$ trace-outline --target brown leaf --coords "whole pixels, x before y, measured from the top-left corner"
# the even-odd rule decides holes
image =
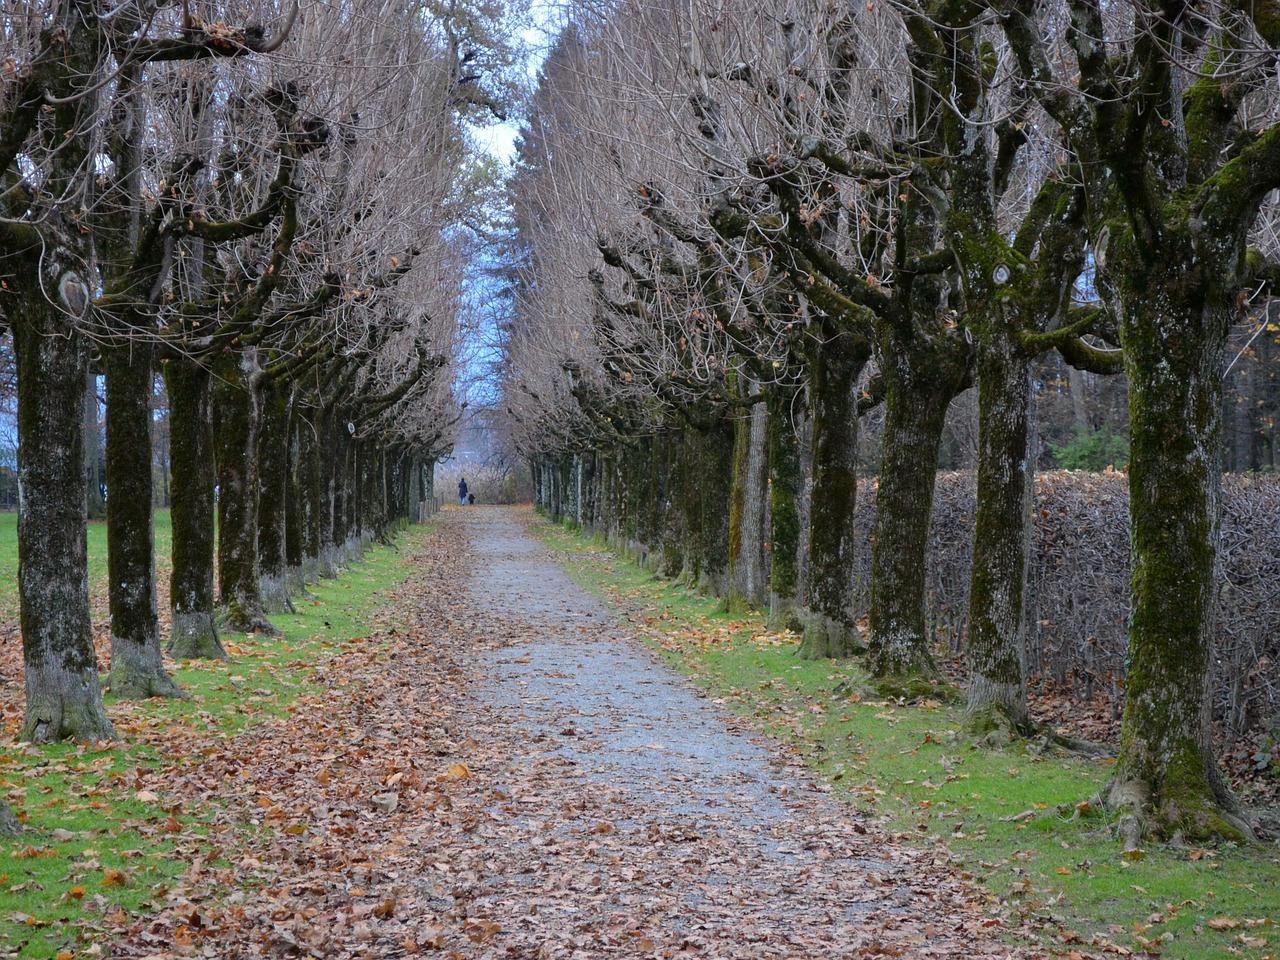
[[[129,879],[123,871],[117,870],[110,868],[105,868],[104,871],[103,887],[109,887],[118,886],[123,887],[128,884]]]

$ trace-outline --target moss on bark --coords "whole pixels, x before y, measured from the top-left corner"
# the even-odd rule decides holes
[[[850,603],[855,545],[856,470],[858,433],[856,382],[869,356],[869,343],[848,333],[837,333],[824,325],[809,352],[810,390],[813,419],[812,486],[809,533],[809,606],[799,656],[808,659],[846,658],[866,651]]]
[[[700,496],[699,508],[701,531],[700,542],[701,550],[699,584],[715,596],[724,596],[728,585],[729,501],[731,497],[733,469],[732,458],[734,439],[734,428],[731,420],[722,417],[717,419],[711,430],[697,433],[700,443],[701,483],[693,485]]]
[[[269,621],[262,606],[258,557],[258,503],[257,440],[259,425],[259,400],[251,372],[251,358],[238,353],[227,353],[216,364],[215,406],[217,427],[216,436],[219,490],[218,507],[218,548],[219,588],[222,625],[234,632],[260,632],[279,636],[281,631]]]
[[[966,724],[975,733],[997,722],[1014,731],[1030,729],[1030,717],[1025,696],[1023,659],[1025,643],[1023,596],[1026,574],[1027,528],[1030,506],[1028,502],[1028,418],[1030,391],[1028,362],[1016,348],[1007,329],[989,329],[980,345],[977,361],[979,388],[979,454],[974,549],[970,583],[967,652],[970,677]]]
[[[212,383],[207,369],[186,357],[174,357],[163,365],[170,410],[171,518],[173,536],[170,602],[173,623],[167,651],[177,659],[228,659],[219,637],[214,614],[215,498],[214,441],[212,419]]]
[[[287,578],[287,507],[290,482],[290,422],[289,405],[290,387],[276,380],[268,380],[262,387],[260,427],[257,446],[258,506],[258,558],[260,573],[260,589],[263,609],[268,615],[296,612],[288,591]]]
[[[1125,362],[1130,384],[1130,503],[1133,558],[1129,642],[1120,753],[1108,800],[1126,819],[1130,843],[1143,833],[1198,840],[1249,835],[1214,760],[1209,721],[1209,668],[1214,620],[1223,362],[1227,334],[1235,312],[1231,265],[1197,260],[1195,236],[1168,223],[1160,258],[1154,263],[1126,233],[1115,244]]]
[[[946,342],[932,344],[921,335],[911,344],[894,341],[897,362],[881,371],[886,383],[886,410],[876,514],[873,531],[869,669],[878,680],[922,678],[926,683],[936,677],[924,612],[925,565],[940,441],[947,407],[964,382],[964,357]]]
[[[802,477],[798,431],[805,414],[799,385],[793,382],[775,384],[769,392],[770,578],[769,590],[770,600],[769,625],[775,629],[803,630],[798,607],[799,597],[800,504]]]
[[[103,705],[90,624],[83,475],[83,406],[88,357],[84,336],[68,323],[60,306],[45,301],[36,276],[26,276],[32,289],[21,289],[5,309],[13,332],[18,378],[18,467],[20,498],[18,525],[19,592],[27,707],[20,739],[40,744],[66,740],[114,739],[116,734]]]
[[[111,621],[111,662],[107,685],[115,696],[125,699],[185,696],[164,668],[158,624],[155,577],[150,404],[153,382],[150,345],[108,348],[105,357],[107,378],[106,463],[109,496],[107,513],[109,601]]]

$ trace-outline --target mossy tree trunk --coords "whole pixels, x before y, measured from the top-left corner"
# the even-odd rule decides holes
[[[175,356],[164,363],[164,375],[170,406],[170,457],[172,477],[172,567],[170,593],[172,628],[168,651],[176,659],[227,659],[216,625],[214,580],[215,576],[215,492],[216,484],[212,381],[208,369],[187,357]]]
[[[321,407],[316,419],[316,449],[314,453],[317,460],[316,483],[316,535],[318,539],[318,551],[316,557],[316,574],[323,578],[333,578],[337,573],[336,549],[339,457],[336,452],[339,444],[337,418],[331,407]]]
[[[286,530],[286,587],[291,596],[310,598],[307,589],[309,565],[317,550],[317,542],[314,536],[314,521],[316,509],[313,475],[316,470],[314,450],[308,446],[307,439],[312,436],[312,427],[299,412],[296,399],[290,418],[289,458],[291,465],[287,475]]]
[[[789,378],[768,388],[770,529],[769,538],[770,573],[769,578],[769,625],[775,629],[803,630],[803,624],[798,614],[799,592],[800,505],[802,478],[799,432],[805,414],[802,390],[797,382]]]
[[[765,563],[765,549],[768,479],[768,412],[765,403],[755,403],[746,414],[734,420],[735,437],[729,535],[730,586],[725,605],[732,610],[742,605],[757,608],[768,602],[768,573]],[[744,385],[747,392],[755,391],[756,384],[747,378]]]
[[[346,567],[349,559],[349,541],[352,535],[351,475],[354,458],[351,441],[343,419],[339,415],[330,433],[333,440],[331,449],[332,469],[330,480],[332,519],[332,530],[331,569],[334,573]]]
[[[1031,723],[1024,686],[1025,628],[1023,598],[1025,583],[1030,505],[1027,501],[1029,487],[1028,440],[1030,391],[1029,362],[1006,333],[996,331],[981,343],[977,358],[979,401],[979,448],[974,549],[969,598],[967,649],[969,676],[966,724],[974,733],[1006,728],[1027,731]]]
[[[930,653],[931,640],[925,620],[925,585],[926,561],[940,442],[948,405],[964,384],[964,360],[947,340],[931,344],[922,332],[915,332],[912,344],[890,333],[892,360],[881,369],[885,384],[886,409],[873,535],[870,611],[869,669],[877,679],[895,684],[917,678],[931,682],[938,675]]]
[[[181,697],[183,693],[167,672],[163,662],[156,601],[151,441],[151,398],[153,390],[152,345],[112,345],[105,349],[107,406],[106,411],[106,467],[109,493],[107,517],[111,658],[108,685],[115,696],[126,699],[145,699],[156,696]]]
[[[662,534],[662,575],[671,579],[677,579],[683,570],[684,560],[685,515],[681,503],[682,492],[691,479],[688,468],[687,442],[685,435],[677,432],[664,434],[661,441],[668,462],[666,495]]]
[[[261,389],[260,426],[257,448],[258,506],[258,553],[260,572],[260,589],[263,611],[269,615],[296,612],[289,595],[287,580],[287,508],[291,469],[290,440],[289,386],[274,378],[265,379]]]
[[[702,587],[715,596],[724,596],[728,588],[729,504],[732,494],[734,429],[733,420],[719,416],[710,430],[697,432],[701,482],[694,485],[699,497],[698,510],[700,529],[698,540],[700,549],[698,579]]]
[[[1226,337],[1236,313],[1230,269],[1196,265],[1196,242],[1188,230],[1178,236],[1166,227],[1162,258],[1139,258],[1128,250],[1127,236],[1118,246],[1123,345],[1130,400],[1130,500],[1132,563],[1131,611],[1120,752],[1107,800],[1129,818],[1131,843],[1147,828],[1162,836],[1197,840],[1250,835],[1215,763],[1210,724],[1209,683],[1216,605],[1215,553],[1218,539],[1222,392]]]
[[[90,623],[84,490],[84,399],[88,362],[87,341],[72,323],[81,319],[88,302],[88,288],[67,265],[50,279],[62,302],[48,304],[40,287],[39,264],[31,264],[10,286],[19,287],[5,309],[14,337],[18,387],[18,540],[20,616],[25,670],[26,714],[20,739],[39,744],[68,740],[113,739],[117,736],[104,708]]]
[[[14,88],[6,91],[6,132],[1,141],[6,165],[19,154],[29,133],[55,146],[25,215],[0,218],[0,259],[5,274],[4,317],[12,334],[17,374],[18,586],[26,697],[25,716],[19,739],[37,744],[68,740],[115,739],[116,734],[104,707],[91,629],[87,561],[85,462],[85,409],[90,350],[83,332],[94,287],[85,232],[61,210],[93,203],[92,180],[81,175],[93,165],[93,138],[83,134],[91,122],[106,36],[98,27],[97,11],[82,4],[64,4],[42,10],[47,48],[35,62],[25,64]],[[6,188],[13,187],[13,168],[5,170]]]
[[[595,531],[600,529],[599,501],[599,480],[598,467],[600,458],[598,451],[593,449],[582,453],[583,514],[584,518],[584,524],[590,529]]]
[[[813,416],[812,485],[809,532],[809,608],[799,655],[807,659],[846,658],[865,651],[850,602],[856,546],[856,508],[858,424],[857,380],[870,355],[870,342],[849,332],[837,332],[824,323],[815,333],[820,338],[809,350],[809,385]]]
[[[680,568],[677,575],[691,584],[696,584],[701,574],[703,549],[702,544],[703,531],[701,509],[702,500],[699,482],[701,475],[701,441],[696,431],[686,429],[678,432],[672,440],[679,448],[680,465],[678,476],[671,489],[671,512],[679,517],[671,522],[674,528],[678,528],[680,535],[678,551],[680,558]]]
[[[235,632],[260,632],[280,636],[280,631],[268,619],[262,604],[258,550],[258,443],[261,410],[259,372],[251,351],[224,353],[215,365],[215,398],[218,484],[218,541],[219,603],[224,608],[227,628]]]

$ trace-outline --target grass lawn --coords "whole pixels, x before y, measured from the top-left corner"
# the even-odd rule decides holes
[[[534,531],[565,555],[577,581],[624,608],[651,644],[716,698],[786,743],[865,815],[902,842],[937,851],[989,893],[991,910],[1013,922],[1051,954],[1069,957],[1115,955],[1160,956],[1192,960],[1228,957],[1275,958],[1280,946],[1280,846],[1274,841],[1252,847],[1180,848],[1154,846],[1124,856],[1104,814],[1081,803],[1109,778],[1110,763],[1078,758],[1037,744],[993,751],[973,748],[961,735],[962,708],[934,699],[907,704],[836,693],[843,682],[858,689],[859,669],[850,663],[800,661],[795,655],[798,637],[766,631],[762,616],[721,614],[717,601],[660,578],[567,529],[539,522]],[[1052,811],[1064,803],[1078,816],[1053,816]]]
[[[0,922],[0,957],[55,957],[108,956],[112,925],[164,902],[177,878],[197,859],[216,864],[224,854],[210,840],[209,825],[222,815],[217,795],[196,803],[167,803],[152,789],[139,789],[140,778],[159,772],[168,780],[203,760],[210,743],[231,743],[268,717],[285,715],[293,702],[316,688],[316,669],[333,653],[368,635],[383,591],[401,581],[409,571],[406,554],[380,547],[368,553],[364,562],[312,588],[315,598],[298,602],[298,614],[272,618],[286,633],[285,639],[228,634],[222,637],[232,659],[227,663],[193,661],[175,665],[174,676],[191,698],[184,701],[106,702],[122,743],[22,748],[13,743],[21,721],[20,689],[21,651],[17,647],[16,531],[13,514],[0,515],[0,622],[5,628],[6,687],[0,694],[6,731],[0,750],[0,793],[27,823],[23,838],[0,843],[0,890],[4,891]],[[105,525],[90,525],[90,579],[96,609],[105,609],[106,560]],[[170,530],[167,513],[157,515],[158,569],[167,581]]]

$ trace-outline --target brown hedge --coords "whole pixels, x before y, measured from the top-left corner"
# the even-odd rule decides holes
[[[1086,700],[1097,691],[1115,691],[1124,672],[1130,567],[1127,476],[1114,472],[1055,471],[1037,476],[1028,568],[1028,677],[1048,680]],[[1232,476],[1224,478],[1219,571],[1220,601],[1215,643],[1215,714],[1232,740],[1264,719],[1280,716],[1280,681],[1275,666],[1280,658],[1280,485],[1280,477]],[[963,649],[975,506],[975,478],[972,472],[939,473],[935,498],[928,575],[928,614],[941,642],[955,652]],[[861,481],[858,496],[859,553],[854,595],[855,609],[866,612],[870,565],[870,536],[875,498],[875,480]]]

